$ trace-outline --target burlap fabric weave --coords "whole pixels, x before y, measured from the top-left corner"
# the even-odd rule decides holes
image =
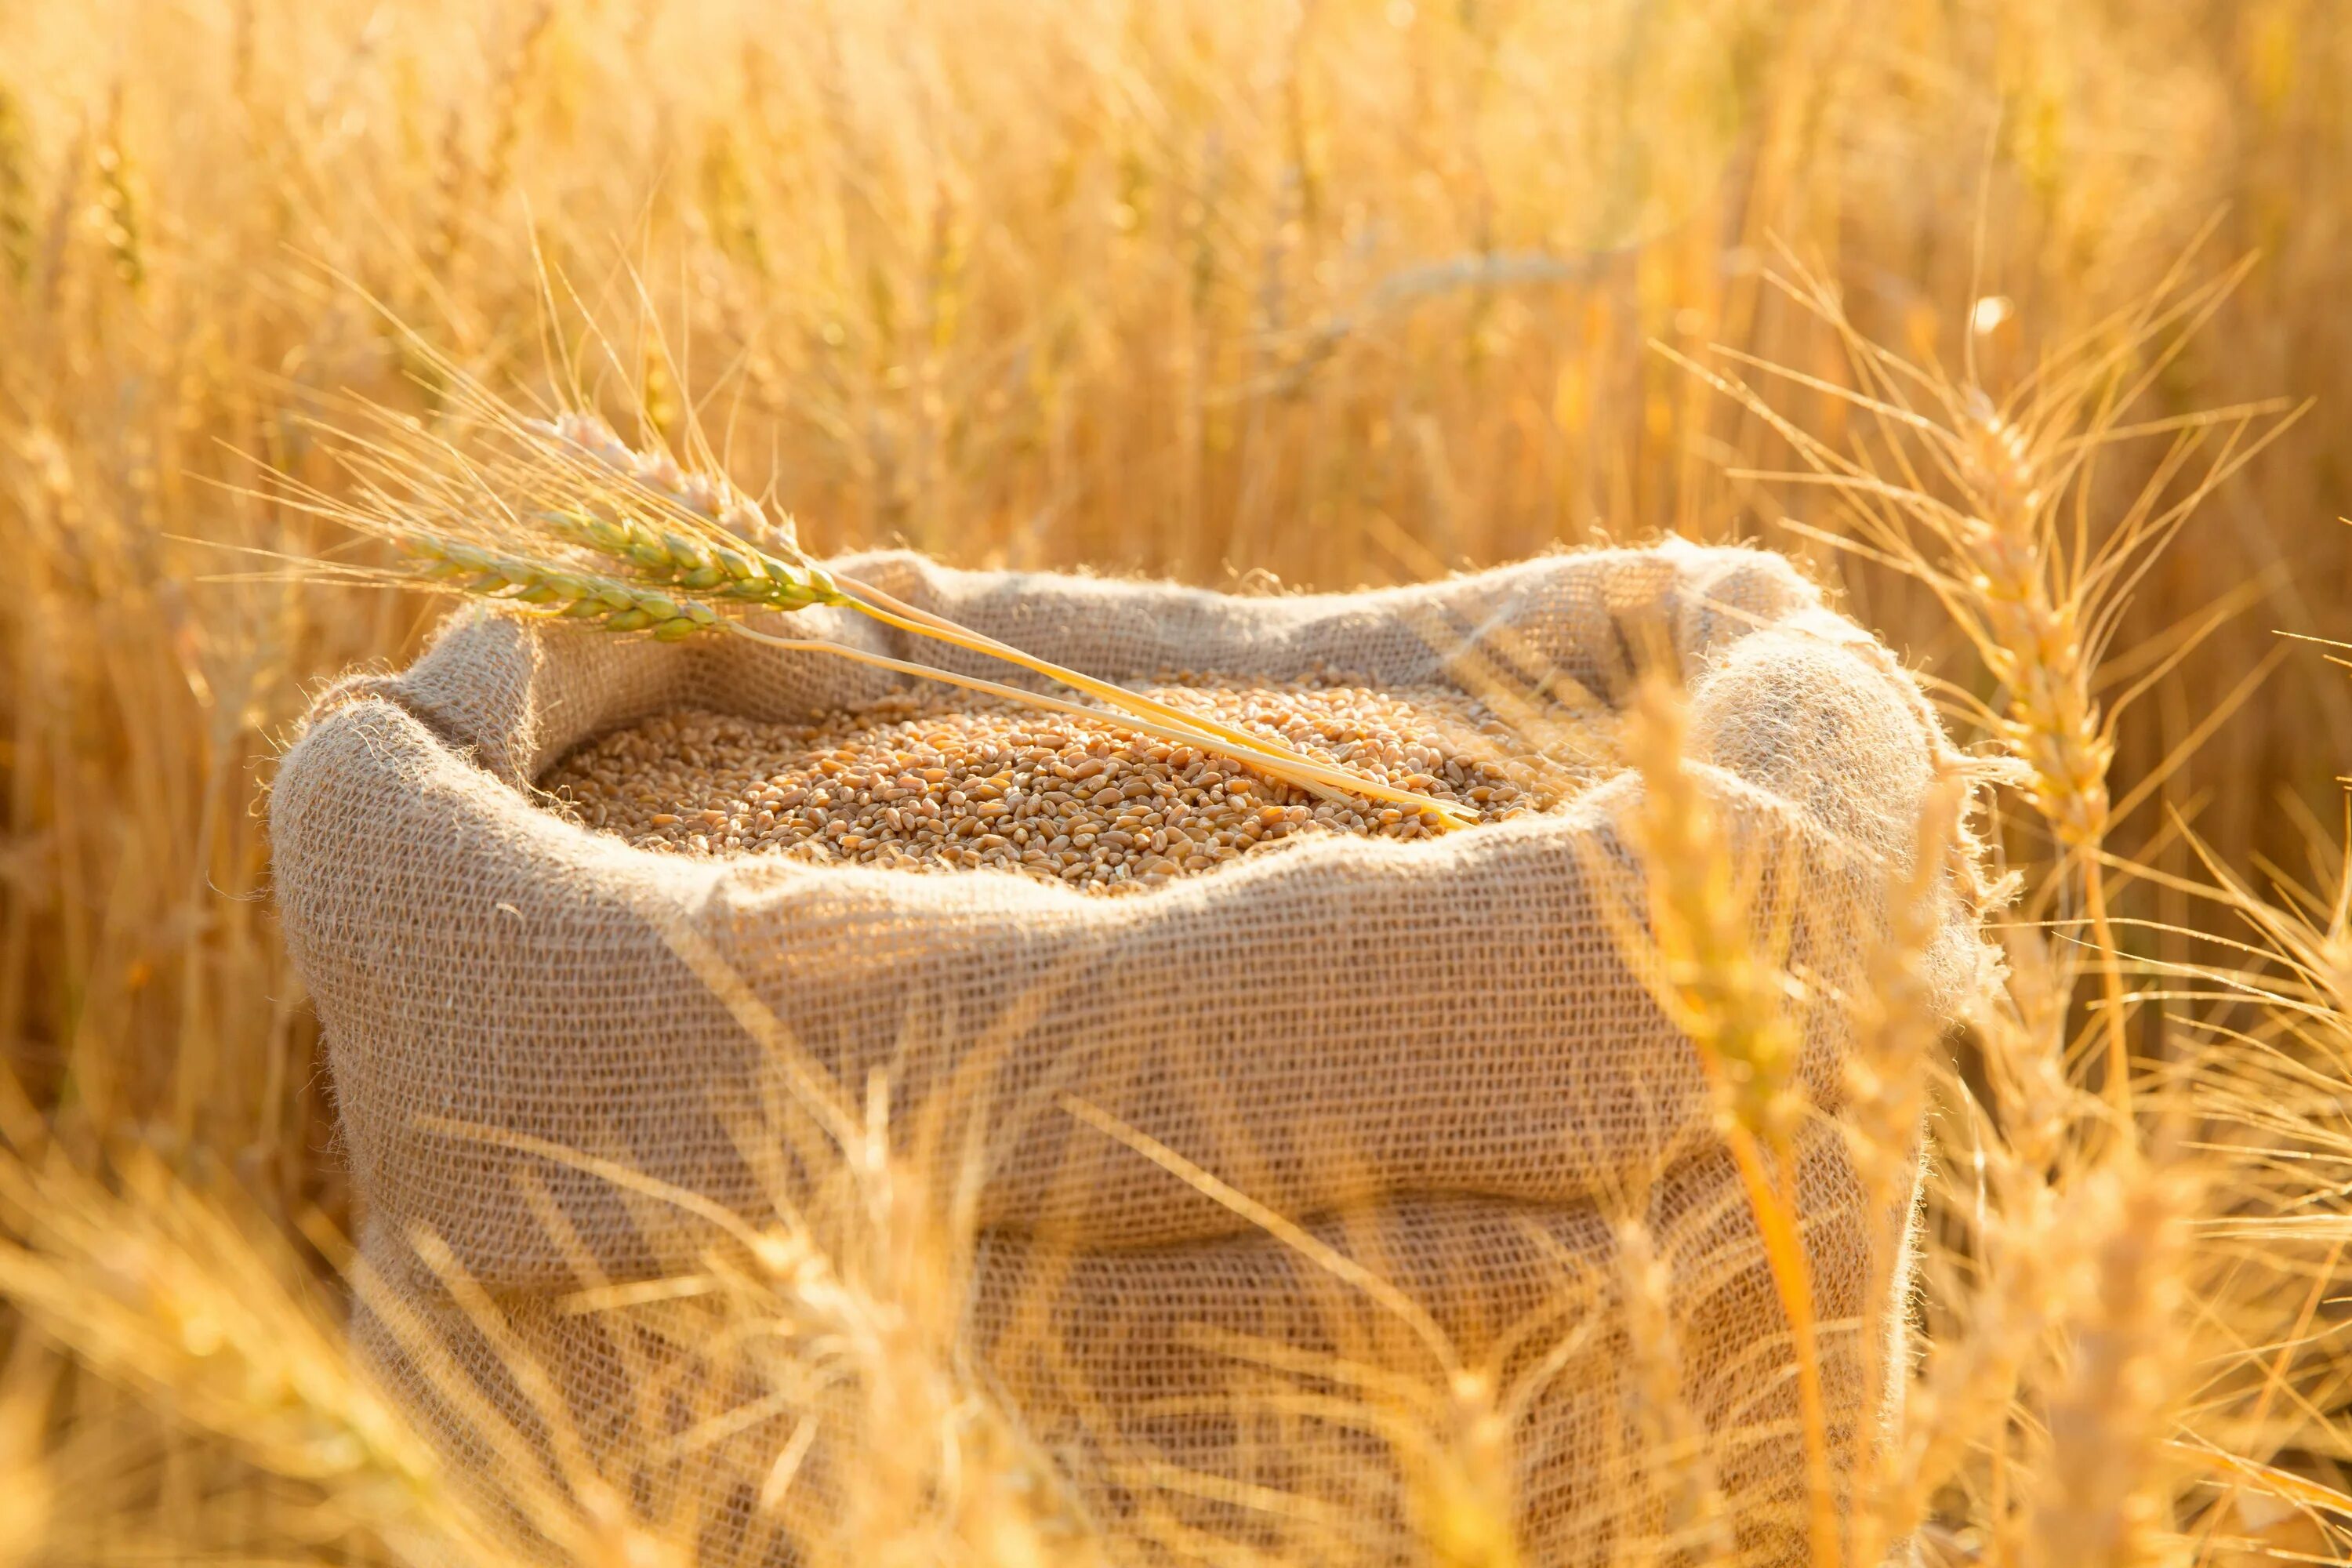
[[[886,1071],[896,1121],[983,1082],[992,1112],[969,1342],[989,1377],[1107,1512],[1133,1508],[1150,1476],[1215,1476],[1170,1506],[1202,1530],[1247,1531],[1248,1483],[1287,1489],[1380,1532],[1399,1515],[1381,1439],[1298,1394],[1330,1353],[1370,1354],[1383,1320],[1284,1245],[1058,1107],[1066,1095],[1099,1108],[1350,1252],[1425,1307],[1466,1361],[1520,1373],[1559,1348],[1513,1426],[1521,1526],[1536,1562],[1602,1563],[1678,1527],[1633,1476],[1652,1430],[1629,1342],[1619,1227],[1643,1225],[1663,1258],[1681,1384],[1753,1561],[1800,1555],[1801,1473],[1786,1331],[1689,1042],[1664,1019],[1608,916],[1635,775],[1612,777],[1558,812],[1412,844],[1324,837],[1127,898],[1097,899],[1004,874],[911,875],[754,857],[719,861],[644,854],[541,810],[530,785],[567,748],[614,727],[682,705],[787,721],[879,694],[890,679],[835,657],[787,654],[726,637],[661,646],[468,610],[404,674],[352,678],[326,693],[278,775],[270,812],[286,932],[320,1008],[370,1255],[414,1319],[480,1339],[404,1240],[428,1226],[550,1373],[591,1442],[642,1418],[647,1357],[564,1302],[584,1275],[622,1285],[677,1265],[665,1205],[485,1129],[600,1156],[753,1217],[807,1172],[758,1141],[788,1095],[772,1052],[682,959],[670,921],[681,918],[853,1100]],[[1160,584],[946,569],[896,552],[836,563],[889,592],[1046,658],[1118,679],[1181,669],[1281,679],[1339,668],[1386,684],[1574,681],[1607,704],[1623,700],[1647,658],[1672,658],[1690,689],[1695,769],[1744,854],[1775,866],[1792,965],[1832,996],[1865,952],[1947,743],[1918,690],[1890,656],[1776,556],[1667,544],[1564,554],[1416,588],[1249,599]],[[1881,1419],[1864,1379],[1864,1343],[1900,1332],[1899,1290],[1866,1300],[1868,1252],[1900,1237],[1908,1212],[1864,1214],[1843,1142],[1826,1116],[1805,1131],[1800,1188],[1842,1468]],[[1930,974],[1948,1012],[1964,1007],[1982,968],[1964,869],[1954,874]],[[1833,1116],[1848,1030],[1835,1006],[1809,1010],[1802,1078]],[[981,665],[843,614],[810,611],[792,626],[913,658]],[[466,1420],[412,1377],[420,1403],[462,1450]]]

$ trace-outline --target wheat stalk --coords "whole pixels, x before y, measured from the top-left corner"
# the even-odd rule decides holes
[[[1641,859],[1647,927],[1610,906],[1618,936],[1669,1019],[1690,1037],[1715,1103],[1715,1123],[1733,1158],[1790,1332],[1804,1450],[1812,1568],[1837,1568],[1843,1558],[1810,1266],[1798,1227],[1794,1141],[1809,1106],[1796,1078],[1802,1039],[1789,1012],[1795,982],[1754,940],[1750,903],[1722,822],[1686,764],[1686,709],[1679,689],[1654,674],[1639,685],[1622,738],[1622,751],[1643,782],[1643,794],[1622,825]]]
[[[465,421],[485,437],[470,452],[408,420],[378,413],[376,436],[327,430],[356,483],[357,500],[343,501],[287,479],[299,505],[389,542],[401,563],[384,574],[317,562],[304,563],[313,574],[397,582],[499,603],[539,616],[674,642],[704,634],[732,635],[780,649],[826,653],[908,677],[940,681],[1003,700],[1125,727],[1172,743],[1193,745],[1328,799],[1353,795],[1409,809],[1435,832],[1474,821],[1462,807],[1315,757],[1292,746],[1039,658],[826,570],[801,552],[792,526],[719,478],[685,469],[668,453],[632,449],[600,417],[572,410],[547,421],[516,415],[452,369],[449,388]],[[918,637],[1012,664],[1096,700],[1098,707],[821,638],[780,637],[747,625],[740,616],[755,609],[788,614],[819,605],[845,609]]]
[[[12,289],[23,290],[31,275],[34,251],[28,166],[32,158],[28,134],[18,101],[4,84],[0,84],[0,268]]]
[[[1735,1549],[1732,1518],[1707,1433],[1688,1403],[1683,1339],[1674,1313],[1677,1284],[1671,1260],[1661,1256],[1648,1226],[1626,1217],[1615,1224],[1617,1272],[1629,1355],[1625,1373],[1633,1423],[1642,1443],[1638,1458],[1644,1469],[1644,1484],[1664,1505],[1663,1533],[1669,1540],[1690,1538],[1710,1560],[1730,1560]]]
[[[2046,1409],[2048,1448],[2039,1467],[2023,1559],[2030,1568],[2074,1568],[2079,1564],[2112,1564],[2118,1568],[2163,1560],[2161,1536],[2170,1526],[2168,1442],[2175,1385],[2166,1373],[2163,1358],[2179,1355],[2185,1340],[2183,1262],[2191,1189],[2169,1163],[2130,1157],[2102,1173],[2099,1241],[2088,1268],[2092,1281],[2070,1358],[2073,1363]]]
[[[2292,425],[2308,406],[2275,400],[2134,423],[2126,417],[2245,275],[2245,263],[2205,285],[2182,289],[2177,270],[2125,321],[2061,349],[2006,402],[1903,359],[1854,329],[1833,286],[1796,265],[1778,284],[1837,333],[1855,378],[1849,387],[1728,349],[1717,353],[1738,366],[1824,395],[1866,416],[1873,439],[1843,450],[1789,420],[1748,381],[1665,351],[1767,423],[1798,454],[1802,472],[1735,468],[1737,478],[1827,487],[1842,500],[1849,532],[1790,522],[1792,531],[1895,569],[1926,585],[1963,633],[2000,689],[1990,704],[1953,689],[1954,701],[2011,753],[2029,796],[2063,853],[2059,869],[2076,878],[2101,981],[2106,1092],[2121,1120],[2132,1104],[2126,1006],[2108,895],[2105,842],[2112,825],[2153,792],[2186,750],[2117,801],[2108,782],[2121,713],[2170,672],[2221,619],[2214,617],[2111,700],[2101,699],[2100,666],[2132,593],[2200,504]],[[2098,455],[2119,442],[2154,437],[2170,440],[2144,485],[2095,537],[2089,522]]]
[[[816,603],[847,607],[901,631],[996,658],[1110,703],[1123,713],[1128,725],[1165,739],[1206,739],[1206,749],[1285,771],[1273,773],[1328,797],[1336,789],[1444,813],[1448,825],[1461,826],[1459,808],[1325,763],[1265,737],[1044,659],[898,600],[866,584],[829,574],[802,554],[789,521],[773,521],[760,505],[709,474],[686,472],[667,453],[644,454],[627,447],[600,418],[573,412],[528,428],[587,453],[615,475],[739,539],[751,551],[749,560],[738,550],[582,513],[551,514],[551,521],[579,532],[594,549],[628,560],[686,590],[711,591],[788,612]],[[1037,695],[930,668],[898,664],[887,667],[1079,715],[1091,711],[1079,706],[1039,701]],[[698,622],[669,635],[681,637],[711,623]]]
[[[35,1166],[0,1147],[0,1299],[100,1377],[137,1392],[179,1423],[223,1440],[262,1471],[320,1489],[327,1504],[320,1521],[340,1515],[425,1567],[458,1560],[492,1564],[522,1559],[509,1539],[449,1486],[442,1459],[353,1364],[332,1327],[285,1282],[290,1270],[220,1205],[173,1179],[152,1157],[135,1153],[118,1169],[119,1193],[55,1160]]]
[[[1864,1337],[1863,1386],[1877,1404],[1882,1427],[1859,1453],[1864,1471],[1854,1495],[1876,1502],[1902,1493],[1901,1478],[1885,1473],[1900,1450],[1900,1432],[1892,1428],[1909,1369],[1894,1353],[1905,1342],[1912,1304],[1901,1296],[1919,1184],[1922,1134],[1935,1065],[1933,1050],[1944,1029],[1923,964],[1941,912],[1938,896],[1953,848],[1961,839],[1962,784],[1956,776],[1937,780],[1924,804],[1911,866],[1888,879],[1886,932],[1870,952],[1860,993],[1848,1001],[1856,1034],[1844,1069],[1845,1105],[1840,1125],[1863,1190],[1863,1211],[1872,1229],[1866,1302],[1889,1315],[1888,1331]],[[1853,1551],[1855,1563],[1876,1563],[1913,1521],[1890,1519],[1883,1507],[1865,1507],[1856,1513]],[[1892,1243],[1882,1226],[1897,1226]]]

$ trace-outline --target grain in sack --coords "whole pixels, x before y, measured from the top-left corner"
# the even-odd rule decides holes
[[[1648,1279],[1748,1562],[1801,1561],[1806,1521],[1787,1330],[1690,1042],[1664,1017],[1612,913],[1636,864],[1619,827],[1642,783],[1611,758],[1607,731],[1649,664],[1667,660],[1688,689],[1693,773],[1743,857],[1777,867],[1790,964],[1832,995],[1865,954],[1935,780],[1956,762],[1926,700],[1891,656],[1777,557],[1669,542],[1557,555],[1410,589],[1251,599],[1154,584],[946,569],[899,552],[838,563],[898,597],[1067,667],[1259,709],[1276,729],[1450,789],[1493,821],[1430,836],[1216,771],[1087,725],[906,691],[866,667],[727,639],[663,646],[461,612],[408,671],[349,679],[324,695],[278,776],[271,816],[285,930],[325,1023],[339,1108],[385,1321],[376,1351],[455,1453],[485,1465],[498,1447],[415,1353],[422,1324],[527,1438],[541,1430],[503,1362],[522,1352],[544,1368],[591,1453],[709,1413],[659,1303],[582,1310],[584,1274],[615,1302],[698,1258],[693,1229],[614,1170],[762,1224],[816,1178],[784,1134],[792,1084],[747,1018],[777,1020],[795,1061],[856,1099],[886,1082],[894,1128],[958,1097],[989,1107],[962,1340],[986,1380],[1104,1519],[1148,1515],[1218,1540],[1263,1541],[1271,1490],[1396,1556],[1412,1536],[1390,1443],[1338,1411],[1336,1369],[1364,1354],[1442,1385],[1427,1349],[1290,1246],[1102,1128],[1122,1127],[1304,1227],[1413,1301],[1464,1362],[1528,1386],[1508,1429],[1517,1524],[1533,1562],[1599,1563],[1675,1528],[1643,1466],[1632,1279]],[[1799,1077],[1823,1110],[1800,1132],[1794,1184],[1815,1293],[1836,1469],[1848,1474],[1885,1414],[1864,1372],[1901,1331],[1903,1282],[1868,1300],[1866,1258],[1899,1240],[1909,1212],[1867,1212],[1835,1121],[1852,1031],[1836,1008],[1808,1010]],[[1968,867],[1953,868],[1926,968],[1942,1013],[1962,1015],[1986,973]],[[1589,694],[1593,707],[1526,756],[1483,730],[1498,693]],[[983,659],[814,609],[825,636],[983,673]],[[615,765],[665,728],[705,765],[665,782]],[[499,1345],[450,1295],[458,1277],[502,1314]],[[429,1232],[448,1255],[425,1268],[411,1239]],[[1307,710],[1341,702],[1336,740]]]

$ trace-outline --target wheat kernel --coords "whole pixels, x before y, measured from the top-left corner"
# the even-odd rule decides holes
[[[896,693],[806,724],[773,724],[696,710],[660,715],[575,749],[541,780],[556,811],[645,850],[707,856],[781,853],[802,861],[864,864],[910,871],[997,868],[1104,895],[1140,890],[1307,837],[1337,834],[1417,841],[1431,830],[1419,815],[1360,800],[1329,801],[1253,774],[1232,759],[1139,736],[1109,721],[1044,720],[1033,710],[950,697]],[[1603,772],[1599,747],[1576,759],[1539,756],[1481,702],[1446,687],[1385,692],[1334,679],[1280,686],[1164,685],[1153,695],[1473,810],[1485,822],[1552,809]]]

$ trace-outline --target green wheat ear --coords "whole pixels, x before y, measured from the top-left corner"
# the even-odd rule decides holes
[[[628,446],[599,416],[567,411],[551,421],[524,421],[525,427],[736,542],[732,544],[620,515],[611,507],[560,510],[545,515],[552,528],[604,554],[625,557],[641,570],[682,588],[789,611],[817,604],[841,605],[848,602],[826,573],[801,551],[790,523],[774,521],[759,504],[709,474],[684,471],[667,453],[644,454]]]
[[[676,588],[790,611],[818,604],[841,604],[844,598],[828,575],[812,564],[788,563],[747,546],[740,550],[651,526],[625,517],[600,515],[583,507],[548,510],[538,515],[552,532],[580,547],[625,562],[637,571]]]
[[[530,607],[551,616],[581,620],[614,632],[649,631],[657,640],[675,641],[719,625],[720,616],[709,605],[621,579],[565,569],[416,531],[394,541],[401,552],[420,566],[415,575],[428,582],[454,584],[464,593]]]
[[[509,419],[508,433],[528,437],[506,463],[493,463],[488,513],[470,512],[453,526],[483,542],[420,529],[394,512],[373,525],[408,562],[407,580],[621,633],[643,632],[667,642],[718,629],[780,647],[819,650],[905,676],[944,682],[993,697],[1127,725],[1171,742],[1200,745],[1330,800],[1354,795],[1412,810],[1436,832],[1468,825],[1474,818],[1459,805],[1394,785],[1088,674],[1038,658],[854,581],[840,582],[801,552],[789,524],[770,522],[760,507],[719,477],[684,471],[667,453],[639,454],[593,415],[569,412],[551,421]],[[756,606],[789,613],[822,605],[845,607],[911,636],[1002,659],[1094,699],[1098,708],[820,638],[782,637],[752,628],[725,610]]]

